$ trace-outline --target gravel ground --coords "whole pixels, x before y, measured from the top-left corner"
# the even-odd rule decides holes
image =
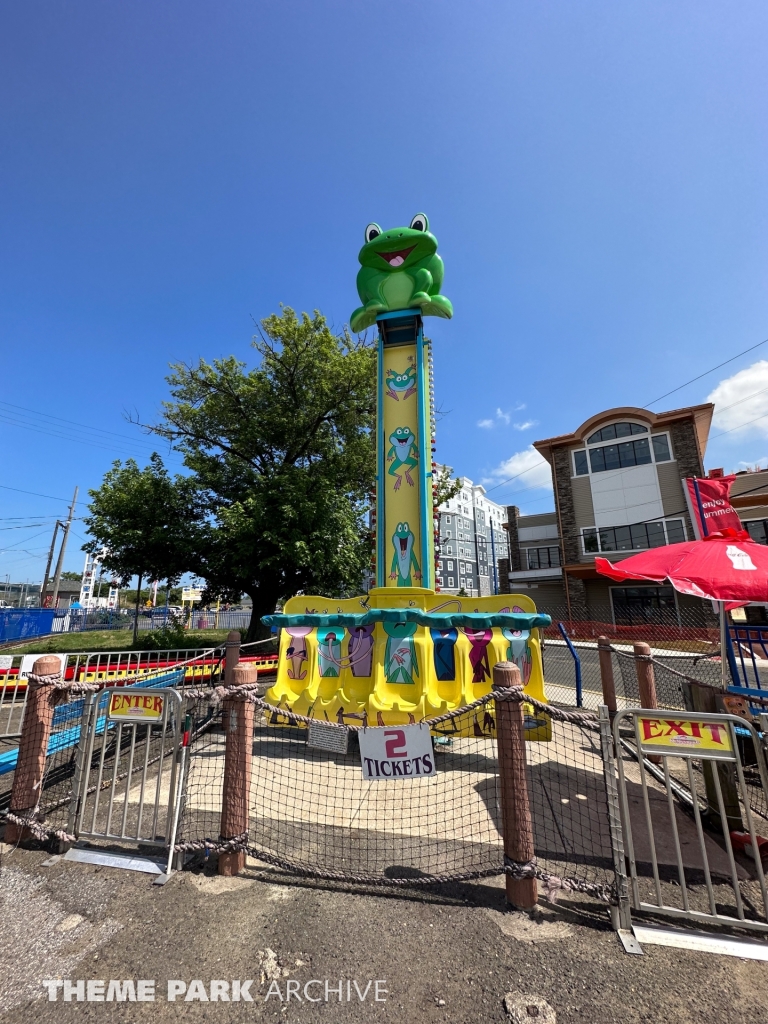
[[[503,1003],[506,992],[531,998],[507,1000],[509,1006],[550,1004],[558,1022],[753,1024],[768,1017],[768,964],[648,945],[642,958],[625,954],[599,906],[577,898],[555,909],[544,903],[536,919],[504,910],[503,881],[452,887],[439,895],[365,892],[300,884],[284,876],[248,868],[244,878],[225,879],[199,868],[178,873],[165,887],[153,886],[148,875],[58,861],[45,867],[46,853],[5,848],[0,865],[0,1013],[11,1022],[93,1022],[240,1021],[280,1021],[313,1024],[357,1024],[361,1022],[484,1024],[509,1022]],[[57,977],[71,979],[155,979],[156,1002],[49,1002],[41,981]],[[167,1002],[167,980],[250,979],[254,1002]],[[265,997],[274,981],[285,997],[288,981],[304,984],[311,979],[343,981],[344,1002],[283,1002]],[[347,978],[365,991],[367,980],[382,982],[377,1003],[370,988],[365,1002],[345,999]]]

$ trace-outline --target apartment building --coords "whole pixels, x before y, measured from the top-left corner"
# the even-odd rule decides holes
[[[442,592],[457,593],[462,589],[470,596],[486,596],[502,592],[498,566],[499,557],[507,558],[506,508],[488,498],[484,487],[465,477],[461,478],[462,490],[439,508],[439,532],[440,554],[438,565],[437,584]]]

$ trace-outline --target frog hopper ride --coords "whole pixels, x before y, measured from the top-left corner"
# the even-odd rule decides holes
[[[510,660],[519,667],[526,694],[545,702],[539,629],[550,622],[526,595],[456,598],[436,592],[435,512],[432,482],[434,430],[431,385],[431,344],[423,335],[423,316],[453,317],[452,303],[441,292],[444,270],[426,215],[419,213],[407,227],[384,230],[369,223],[359,255],[358,291],[362,305],[351,314],[351,328],[357,332],[378,324],[375,586],[368,595],[340,601],[306,595],[287,600],[282,614],[267,616],[262,621],[281,630],[277,681],[265,694],[268,704],[309,718],[349,725],[387,725],[415,723],[465,706],[490,692],[494,664]],[[494,715],[486,704],[477,714],[438,726],[436,731],[464,730],[463,735],[492,735],[495,731]],[[550,740],[551,720],[526,708],[526,738]],[[289,719],[275,710],[268,719],[273,726],[289,725]]]

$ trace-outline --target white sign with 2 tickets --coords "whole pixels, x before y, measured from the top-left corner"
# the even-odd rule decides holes
[[[358,731],[363,777],[367,780],[402,779],[435,776],[436,770],[430,727],[417,725],[369,728]]]

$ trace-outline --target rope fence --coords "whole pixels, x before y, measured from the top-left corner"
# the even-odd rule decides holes
[[[394,782],[363,779],[359,737],[372,728],[365,719],[351,725],[318,721],[269,704],[257,693],[257,686],[243,677],[241,684],[187,692],[193,723],[206,723],[188,750],[185,797],[175,851],[219,855],[234,872],[241,869],[247,856],[304,878],[391,887],[421,887],[505,875],[516,885],[535,878],[549,900],[564,892],[574,892],[611,902],[615,892],[607,797],[597,715],[554,707],[528,698],[519,686],[502,686],[464,707],[418,723],[431,731],[437,775]],[[516,709],[521,731],[546,726],[552,739],[513,744],[518,754],[524,746],[523,776],[528,808],[529,850],[506,850],[504,785],[499,766],[500,722],[505,705]],[[335,750],[315,746],[311,730],[320,727]],[[228,777],[229,767],[240,757],[238,778]],[[232,793],[240,812],[231,814]]]

